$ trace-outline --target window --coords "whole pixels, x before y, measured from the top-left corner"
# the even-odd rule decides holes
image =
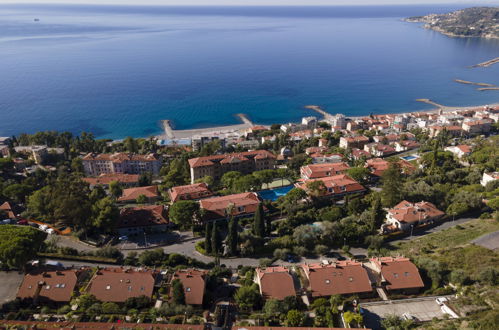
[[[111,287],[109,284],[107,287],[106,285],[106,290],[110,290],[111,288]]]
[[[128,291],[131,292],[132,290],[132,286],[128,286]]]
[[[394,277],[397,278],[398,278],[398,273],[393,273]]]
[[[330,284],[330,280],[328,279],[326,279],[325,282],[326,284]]]
[[[190,292],[191,290],[190,286],[189,288],[188,286],[186,289],[187,292]]]
[[[405,272],[404,274],[406,277],[409,276],[409,272]]]

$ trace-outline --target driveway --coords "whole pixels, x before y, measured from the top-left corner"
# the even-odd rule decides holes
[[[14,300],[17,294],[18,289],[22,282],[24,275],[16,271],[0,271],[0,306],[9,301]]]

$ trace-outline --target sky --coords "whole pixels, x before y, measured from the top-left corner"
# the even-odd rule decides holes
[[[113,4],[136,5],[378,5],[395,4],[399,5],[406,4],[447,4],[486,5],[499,5],[499,0],[481,0],[477,1],[469,0],[0,0],[0,4],[5,3],[11,4],[14,3],[47,3],[68,4],[72,3],[85,4]]]

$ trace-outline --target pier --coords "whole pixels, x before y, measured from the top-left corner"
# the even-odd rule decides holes
[[[327,120],[328,119],[330,119],[334,116],[324,110],[319,106],[315,105],[308,105],[304,107],[307,109],[312,110],[320,114]]]
[[[487,83],[480,83],[463,80],[459,79],[455,79],[454,81],[458,83],[470,85],[473,85],[483,87],[496,87],[495,85]]]
[[[472,65],[471,68],[486,67],[488,67],[494,64],[499,63],[499,57],[493,59],[474,65]]]
[[[163,139],[169,139],[173,140],[180,139],[188,139],[194,136],[199,135],[218,134],[222,134],[229,133],[253,127],[254,125],[245,114],[235,114],[241,120],[241,124],[204,128],[195,129],[179,130],[174,130],[171,124],[171,120],[162,120],[161,123],[163,127],[164,132],[164,136],[157,137]]]

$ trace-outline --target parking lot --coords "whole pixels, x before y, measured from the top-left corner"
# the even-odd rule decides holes
[[[16,271],[0,271],[0,307],[4,303],[12,300],[16,297],[18,289],[23,279],[24,275]]]
[[[400,317],[407,313],[416,318],[417,321],[429,321],[436,317],[437,318],[443,318],[446,314],[442,312],[441,307],[435,300],[438,297],[429,297],[425,298],[421,298],[376,302],[360,304],[360,306],[364,311],[364,318],[366,326],[373,329],[379,329],[380,327],[379,323],[381,319],[391,315],[396,315]]]

